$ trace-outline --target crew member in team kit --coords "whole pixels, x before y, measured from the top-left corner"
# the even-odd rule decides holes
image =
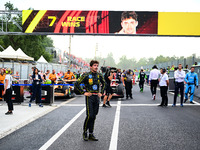
[[[195,90],[195,85],[198,89],[198,76],[194,71],[195,69],[192,65],[191,70],[191,71],[186,74],[185,79],[186,84],[185,95],[185,99],[184,104],[188,99],[188,93],[190,88],[191,93],[190,94],[190,103],[193,104],[194,104],[193,99],[194,92]]]
[[[69,80],[76,79],[75,75],[74,74],[74,73],[69,70],[65,73],[64,78],[65,79]]]
[[[130,69],[126,71],[125,71],[122,76],[122,82],[125,87],[126,91],[126,98],[127,100],[129,96],[131,100],[132,98],[133,100],[132,96],[132,82],[134,74],[134,72]]]
[[[142,68],[138,76],[139,82],[140,92],[143,92],[144,87],[144,83],[146,79],[147,81],[147,77],[143,70]]]
[[[94,125],[96,117],[97,113],[98,115],[99,105],[100,99],[104,91],[105,87],[105,81],[102,75],[96,71],[98,71],[99,62],[95,60],[92,60],[90,63],[90,72],[84,74],[79,78],[75,84],[76,88],[83,94],[83,92],[86,97],[86,117],[83,128],[83,139],[86,141],[88,141],[88,139],[93,141],[98,141],[98,140],[93,134]],[[86,91],[83,90],[80,85],[82,83],[85,85]],[[89,128],[89,138],[88,138],[88,134],[87,132]],[[101,85],[101,92],[99,92],[100,88],[100,83]]]
[[[51,79],[51,84],[55,84],[56,80],[57,80],[57,76],[54,69],[53,71],[52,69],[52,72],[49,76],[50,81]]]
[[[110,102],[111,99],[113,95],[113,91],[111,86],[110,85],[114,75],[114,71],[112,69],[111,71],[107,71],[104,76],[105,82],[106,82],[106,86],[105,91],[106,91],[103,102],[103,106],[101,107],[105,107],[104,108],[108,106],[111,107]]]

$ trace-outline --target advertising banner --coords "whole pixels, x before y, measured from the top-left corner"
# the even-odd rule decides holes
[[[23,33],[38,33],[42,32],[48,34],[60,34],[58,33],[67,34],[119,34],[127,34],[131,35],[135,34],[144,35],[169,35],[200,36],[200,12],[168,12],[134,11],[82,11],[68,10],[64,11],[42,10],[22,10],[22,17]]]

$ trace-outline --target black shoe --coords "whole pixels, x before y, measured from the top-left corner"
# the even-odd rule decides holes
[[[84,141],[88,141],[88,137],[87,132],[83,132],[83,139]]]
[[[94,141],[98,141],[97,137],[96,139],[95,136],[93,134],[89,134],[89,138],[87,139]]]
[[[7,111],[9,112],[5,113],[5,115],[12,115],[14,113]]]
[[[111,102],[107,101],[106,104],[107,105],[110,107],[111,107],[110,103]]]
[[[101,106],[105,108],[108,107],[104,104]]]
[[[185,99],[184,102],[185,104],[188,99]]]
[[[130,99],[133,99],[133,97],[130,97]]]
[[[163,107],[163,105],[158,105],[159,107]]]
[[[190,101],[191,104],[196,104],[192,101]]]

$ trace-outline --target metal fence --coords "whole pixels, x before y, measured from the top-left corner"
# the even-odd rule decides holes
[[[18,71],[20,75],[20,79],[27,79],[29,78],[29,74],[30,74],[34,73],[32,71],[32,67],[37,67],[40,71],[47,72],[45,71],[50,70],[50,72],[54,69],[56,72],[57,73],[61,71],[65,72],[64,73],[69,69],[73,72],[77,72],[79,71],[81,72],[88,71],[87,68],[82,68],[81,70],[74,68],[69,68],[69,66],[63,64],[59,64],[49,63],[48,64],[44,63],[38,63],[34,65],[34,64],[27,63],[23,63],[11,61],[12,62],[0,62],[0,68],[11,68],[14,74],[15,74],[17,70]]]
[[[172,61],[162,63],[156,64],[150,64],[142,66],[140,67],[136,69],[140,70],[141,68],[142,67],[145,69],[150,69],[154,66],[152,65],[157,65],[158,68],[168,68],[166,67],[170,66],[170,69],[173,64],[176,68],[178,65],[178,64],[182,64],[182,65],[184,68],[187,64],[189,68],[193,65],[194,65],[195,62],[199,62],[198,65],[200,65],[200,57],[192,56],[191,57],[179,59]]]

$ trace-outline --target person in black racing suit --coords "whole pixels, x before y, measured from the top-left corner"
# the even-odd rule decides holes
[[[99,62],[95,60],[92,60],[90,63],[90,69],[91,71],[82,75],[77,81],[75,84],[75,86],[79,91],[81,93],[85,95],[86,97],[86,117],[83,128],[83,139],[86,141],[90,140],[94,141],[98,141],[98,140],[93,134],[94,124],[96,117],[97,113],[98,115],[99,105],[99,100],[103,93],[105,88],[105,81],[102,75],[103,74],[97,73]],[[86,89],[85,93],[79,84],[83,83],[85,85]],[[101,88],[101,92],[99,92],[100,88],[100,84],[102,85]],[[88,134],[87,132],[89,128],[89,137],[88,139]]]

